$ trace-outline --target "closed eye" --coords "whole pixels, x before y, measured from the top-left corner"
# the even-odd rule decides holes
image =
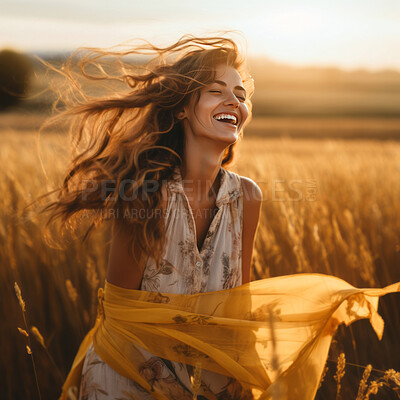
[[[215,90],[211,90],[208,92],[215,93],[221,93],[221,91]],[[237,96],[240,100],[245,101],[246,99],[246,98],[239,96]]]

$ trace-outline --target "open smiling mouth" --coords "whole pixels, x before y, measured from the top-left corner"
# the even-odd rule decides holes
[[[233,119],[223,118],[218,119],[214,117],[214,119],[218,122],[222,123],[226,125],[228,125],[234,128],[237,128],[237,124],[236,123]]]

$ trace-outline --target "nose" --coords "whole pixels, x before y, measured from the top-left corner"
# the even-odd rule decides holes
[[[234,94],[233,93],[228,96],[228,97],[224,102],[225,105],[233,105],[237,108],[240,104],[240,102]]]

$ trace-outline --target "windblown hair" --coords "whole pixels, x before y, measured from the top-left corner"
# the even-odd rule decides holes
[[[184,158],[184,134],[182,122],[176,115],[195,96],[196,105],[200,96],[200,89],[215,79],[215,67],[221,63],[234,67],[239,73],[248,94],[246,101],[250,113],[245,125],[251,120],[252,106],[250,99],[254,91],[254,83],[234,41],[223,37],[196,37],[184,34],[176,43],[160,49],[146,41],[147,45],[130,48],[125,52],[83,47],[74,52],[61,69],[45,64],[68,79],[68,90],[63,89],[55,103],[62,103],[66,108],[50,119],[51,123],[70,118],[69,133],[73,147],[72,160],[64,176],[61,187],[46,194],[57,192],[57,200],[49,203],[40,212],[50,212],[44,231],[47,236],[49,225],[56,220],[61,219],[60,230],[78,228],[84,212],[90,226],[85,235],[85,241],[93,227],[106,220],[112,218],[127,230],[130,236],[130,251],[132,255],[135,242],[146,255],[152,254],[159,269],[165,241],[165,228],[161,210],[162,199],[161,186],[167,180],[171,179],[175,166],[180,165]],[[99,81],[108,82],[117,80],[124,88],[102,97],[88,96],[75,78],[71,67],[81,49],[88,53],[79,60],[80,76],[95,82],[98,88]],[[159,54],[144,64],[123,62],[121,57],[150,52]],[[235,148],[243,135],[243,127],[239,133],[239,140],[227,148],[222,158],[222,166],[227,166],[234,160]],[[116,57],[117,61],[107,63],[98,59],[111,56]],[[105,71],[107,64],[118,73],[113,75]],[[89,68],[101,74],[88,73]]]

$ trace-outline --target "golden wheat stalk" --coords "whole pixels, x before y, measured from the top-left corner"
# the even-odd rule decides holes
[[[367,387],[367,382],[370,375],[372,369],[372,365],[370,364],[368,364],[363,373],[363,376],[361,380],[359,385],[358,392],[356,400],[363,400],[365,391]]]
[[[334,378],[337,383],[337,388],[336,399],[340,399],[341,381],[345,373],[345,366],[346,362],[344,353],[341,353],[338,358],[337,362],[337,366],[336,373],[334,376]]]
[[[385,374],[383,378],[386,382],[390,382],[388,381],[390,380],[397,385],[396,386],[400,387],[400,372],[398,372],[393,369],[390,369],[385,371]]]
[[[321,379],[319,384],[318,389],[320,388],[323,382],[327,372],[329,368],[327,367],[326,366],[322,374]]]
[[[66,279],[65,281],[65,285],[67,292],[68,296],[71,300],[73,304],[76,309],[78,306],[78,301],[77,303],[78,297],[78,292],[77,290],[70,279]],[[85,330],[83,326],[80,317],[78,320],[79,326],[82,336],[84,336],[84,334]],[[86,310],[84,310],[85,314]],[[77,308],[76,311],[78,312]]]
[[[76,290],[71,281],[72,280],[67,279],[65,282],[65,284],[67,291],[69,297],[74,304],[75,304],[78,296],[77,290]]]
[[[33,333],[35,337],[42,346],[42,347],[46,349],[46,345],[45,344],[44,339],[37,327],[33,326],[31,328],[31,332]]]
[[[371,381],[367,391],[363,399],[364,400],[368,400],[371,394],[377,394],[378,391],[380,387],[381,387],[385,384],[383,382],[373,381]]]
[[[31,330],[37,341],[41,344],[54,367],[54,370],[57,372],[60,379],[60,382],[64,382],[64,378],[58,366],[49,352],[46,344],[44,338],[37,327],[32,325]]]
[[[27,331],[23,329],[19,327],[17,328],[20,333],[25,336],[27,337],[30,335],[26,332]]]
[[[21,291],[16,281],[14,284],[14,286],[15,292],[19,302],[21,308],[23,313],[25,313],[26,309],[25,303],[22,297]]]
[[[28,345],[26,345],[26,349],[28,354],[31,355],[32,364],[33,366],[36,383],[37,391],[38,389],[39,398],[40,400],[42,399],[37,375],[36,367],[33,354],[31,350],[32,346],[31,345],[30,337],[27,331],[29,331],[28,325],[26,319],[26,305],[24,300],[23,300],[21,291],[17,283],[18,282],[14,282],[14,289],[22,311],[25,328],[25,331],[18,327],[18,330],[26,336],[28,341]]]

